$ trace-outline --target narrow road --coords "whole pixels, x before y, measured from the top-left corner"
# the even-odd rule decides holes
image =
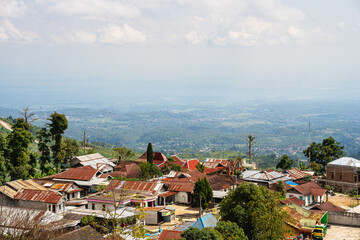
[[[0,121],[0,125],[9,130],[12,131],[12,126],[6,122],[1,120]]]

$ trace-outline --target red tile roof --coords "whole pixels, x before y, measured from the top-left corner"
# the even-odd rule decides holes
[[[232,186],[236,186],[237,184],[236,180],[231,176],[229,175],[210,175],[212,176],[207,176],[207,178],[209,182],[212,189],[217,191],[218,190],[226,189],[231,187]]]
[[[292,197],[282,200],[281,199],[281,203],[285,204],[285,205],[292,202],[293,203],[299,206],[303,206],[305,205],[305,201],[304,201],[300,199],[295,196],[292,196]]]
[[[302,194],[306,196],[314,195],[315,196],[322,196],[326,193],[326,189],[321,187],[317,184],[314,182],[308,182],[308,183],[300,185],[295,186],[292,188],[294,188]]]
[[[30,201],[44,202],[47,203],[57,204],[61,201],[63,196],[60,193],[52,191],[46,190],[41,190],[25,189],[21,189],[14,197],[14,199]]]
[[[159,240],[176,239],[182,239],[181,235],[182,233],[182,231],[168,230],[163,230],[158,239]]]
[[[163,167],[168,160],[167,159],[161,152],[153,152],[153,163],[159,167]],[[138,158],[135,162],[147,162],[147,152],[146,152]]]
[[[190,159],[185,161],[187,161],[187,169],[191,171],[191,170],[195,170],[197,169],[196,166],[199,162],[197,159]]]
[[[73,168],[69,168],[67,171],[51,176],[51,178],[56,179],[69,179],[74,180],[89,181],[95,176],[98,171],[90,166],[82,166],[84,167]]]
[[[135,178],[139,177],[140,173],[141,173],[141,169],[137,164],[133,163],[132,164],[128,164],[123,166],[122,168],[117,171],[112,172],[110,175],[113,177],[122,177],[131,178]]]
[[[220,172],[226,169],[225,167],[217,167],[215,168],[206,168],[204,171],[205,174],[208,174],[216,172]]]

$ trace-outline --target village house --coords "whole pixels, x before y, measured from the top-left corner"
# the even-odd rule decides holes
[[[298,234],[303,234],[304,238],[312,239],[312,234],[316,226],[316,225],[327,224],[328,220],[328,215],[327,211],[307,210],[295,204],[290,203],[283,207],[283,210],[287,212],[290,216],[289,218],[285,218],[285,233],[284,237],[287,237],[288,239],[292,239]]]
[[[250,182],[255,183],[260,186],[264,186],[268,188],[270,188],[275,185],[280,181],[286,182],[284,181],[292,180],[292,178],[280,172],[274,171],[270,169],[267,170],[260,171],[254,170],[247,170],[242,172],[242,179],[247,182]]]
[[[208,180],[211,188],[212,188],[214,197],[213,201],[218,202],[226,196],[229,191],[237,186],[240,182],[233,177],[229,175],[207,175],[197,170],[194,170],[185,172],[172,171],[163,179],[160,180],[164,183],[164,188],[166,192],[159,194],[159,204],[163,204],[171,202],[186,204],[192,204],[193,200],[193,192],[195,184],[198,180],[206,177]]]
[[[144,211],[145,215],[145,218],[144,218],[146,226],[147,225],[157,225],[161,222],[170,222],[175,220],[175,208],[168,206],[159,206],[155,207],[150,207],[142,208],[141,211]]]
[[[291,187],[287,189],[285,189],[287,193],[286,192],[286,197],[289,198],[293,196],[297,197],[301,200],[305,201],[305,206],[307,206],[316,203],[321,203],[326,201],[326,189],[323,188],[314,182],[309,182],[304,184],[298,185],[291,185]]]
[[[65,206],[65,200],[62,194],[48,189],[33,180],[22,180],[17,180],[5,183],[4,185],[0,187],[0,205],[4,206],[29,208],[41,210],[46,210],[51,211],[55,213],[63,211]]]
[[[170,157],[174,160],[171,163],[175,165],[181,166],[183,172],[184,171],[189,171],[198,169],[195,167],[199,164],[199,160],[197,159],[182,159],[175,155],[173,155]]]
[[[163,186],[163,184],[159,182],[132,181],[115,180],[111,180],[111,181],[104,191],[99,193],[90,195],[86,197],[88,204],[87,208],[94,210],[113,211],[117,208],[122,208],[128,206],[155,207],[153,206],[159,205],[157,201],[159,193]]]
[[[97,191],[96,190],[96,186],[100,185],[110,177],[106,174],[103,174],[101,171],[90,166],[81,166],[83,167],[71,168],[61,173],[44,178],[42,179],[57,181],[69,182],[73,182],[75,183],[83,189],[86,190],[82,192],[86,195],[89,193]]]
[[[164,201],[169,202],[173,202],[187,204],[191,204],[193,200],[192,197],[193,191],[195,184],[198,180],[206,177],[206,175],[197,170],[193,170],[185,172],[173,171],[168,174],[166,178],[162,179],[161,182],[164,183],[164,189],[168,192],[162,193],[160,196],[163,198],[159,198],[160,204],[165,204]]]
[[[99,153],[93,153],[95,154],[91,154],[80,156],[74,157],[74,158],[70,160],[70,166],[71,168],[75,168],[85,166],[90,166],[95,169],[99,170],[104,174],[112,172],[115,165],[114,163],[110,161]]]
[[[132,162],[124,164],[125,163],[121,163],[115,167],[113,172],[109,174],[113,177],[134,178],[138,178],[141,172],[141,168],[136,163]]]
[[[360,192],[360,161],[354,158],[346,157],[341,158],[333,161],[327,164],[326,169],[326,179],[318,179],[318,182],[322,184],[327,185],[334,187],[335,191],[345,193],[347,193],[352,190],[355,189],[358,195]]]
[[[153,152],[153,163],[160,168],[166,166],[166,164],[168,161],[168,160],[165,155],[160,152]],[[138,159],[135,160],[135,162],[140,163],[147,162],[147,152],[143,153]]]
[[[284,170],[283,173],[285,175],[292,179],[293,182],[300,184],[305,183],[305,179],[306,177],[310,177],[312,176],[308,173],[304,171],[302,171],[296,168],[291,168],[293,169]]]
[[[60,181],[49,180],[43,179],[35,179],[36,182],[50,190],[54,191],[59,192],[64,195],[64,196],[67,202],[68,201],[81,198],[85,195],[85,191],[79,186],[74,182]]]
[[[18,207],[35,209],[52,211],[53,213],[57,213],[65,211],[65,200],[60,192],[56,192],[49,190],[43,190],[25,189],[21,189],[14,197],[14,206]]]

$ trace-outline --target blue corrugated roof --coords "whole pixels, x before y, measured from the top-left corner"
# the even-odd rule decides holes
[[[290,185],[296,185],[294,186],[298,185],[298,184],[291,181],[286,181],[284,182]]]
[[[217,224],[218,220],[210,213],[208,213],[197,220],[193,226],[194,227],[199,228],[201,230],[206,227],[215,227]]]

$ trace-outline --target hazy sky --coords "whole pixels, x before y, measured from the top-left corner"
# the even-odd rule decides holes
[[[0,94],[15,100],[33,91],[45,102],[53,95],[58,98],[77,99],[77,93],[99,93],[95,99],[117,95],[139,97],[144,95],[165,96],[245,96],[253,93],[259,97],[309,98],[316,97],[343,97],[360,96],[360,0],[303,0],[299,1],[255,0],[133,0],[129,1],[101,0],[0,0]]]

